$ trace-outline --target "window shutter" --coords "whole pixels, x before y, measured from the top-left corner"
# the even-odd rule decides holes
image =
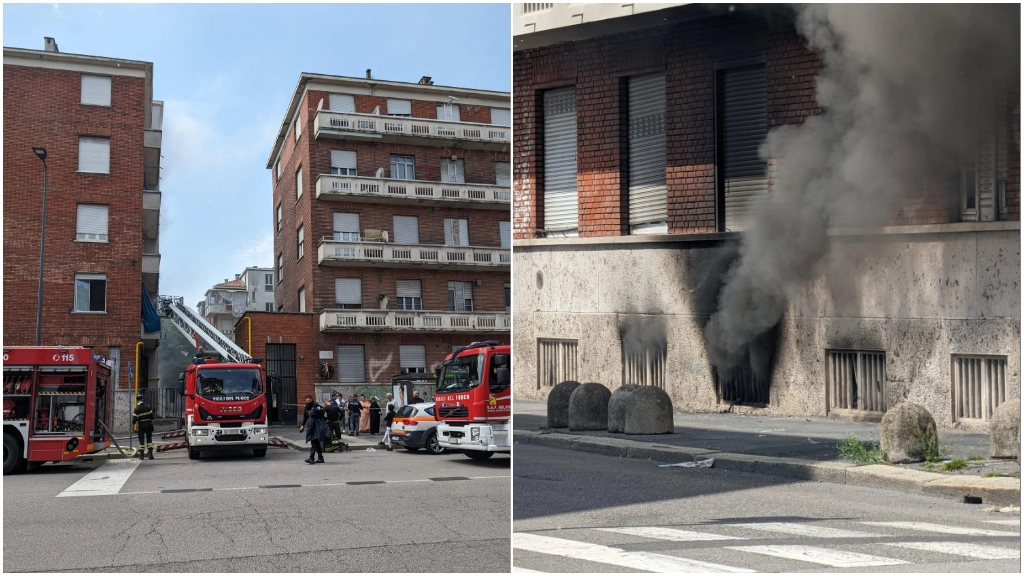
[[[445,218],[444,223],[445,245],[450,246],[469,246],[468,231],[468,219],[453,219]],[[456,237],[458,240],[457,244],[455,241]]]
[[[339,381],[357,382],[361,382],[365,381],[365,372],[364,351],[362,345],[339,345],[337,356],[337,370]]]
[[[362,304],[361,279],[355,278],[335,278],[336,298],[336,302],[340,304]]]
[[[299,312],[302,313],[306,312],[306,306],[305,289],[301,288],[298,293],[299,301]]]
[[[460,114],[460,109],[459,105],[453,104],[437,104],[437,119],[439,120],[457,122],[461,121]]]
[[[77,219],[77,234],[76,238],[80,240],[107,241],[108,237],[108,211],[109,207],[106,205],[84,204],[78,204]]]
[[[662,222],[667,223],[666,157],[665,118],[665,74],[630,77],[628,86],[629,148],[628,160],[629,164],[629,223],[633,226]]]
[[[509,187],[511,186],[510,167],[510,163],[504,162],[495,162],[496,185]]]
[[[410,244],[414,245],[419,244],[418,227],[418,217],[414,216],[401,216],[393,215],[394,241],[397,244]]]
[[[354,98],[352,95],[331,93],[329,96],[329,108],[331,112],[350,113],[355,113]]]
[[[721,100],[721,135],[720,139],[724,193],[725,229],[731,231],[741,231],[749,228],[752,217],[768,193],[767,163],[759,157],[758,150],[767,135],[767,106],[765,65],[758,65],[721,71],[719,81],[719,93]]]
[[[491,108],[491,124],[493,125],[510,127],[511,125],[510,109],[496,108]]]
[[[511,248],[511,236],[510,221],[499,221],[499,227],[501,247],[507,249]]]
[[[400,298],[408,297],[409,298],[421,298],[421,280],[396,280],[396,296]]]
[[[333,213],[334,228],[334,232],[341,232],[358,234],[359,230],[359,214],[349,213]]]
[[[302,169],[301,167],[297,170],[296,175],[297,198],[301,197],[303,191],[302,184]]]
[[[111,77],[107,76],[99,76],[84,74],[81,77],[81,104],[107,106],[111,106]]]
[[[978,148],[977,167],[978,221],[992,221],[996,219],[997,157],[996,142],[994,136],[982,139]]]
[[[441,173],[442,183],[465,183],[464,166],[464,160],[460,159],[455,161],[448,159],[441,159]]]
[[[297,142],[301,135],[301,129],[300,118],[298,115],[294,123],[294,127],[295,141]]]
[[[390,115],[411,115],[411,101],[400,99],[393,99],[389,98],[387,101],[387,113]]]
[[[331,167],[333,168],[356,169],[357,157],[356,152],[352,151],[338,150],[331,150]]]
[[[280,159],[278,159],[276,163],[275,170],[275,176],[277,180],[280,180],[281,176],[281,168]]]
[[[426,368],[425,346],[421,345],[400,345],[400,368]]]
[[[97,137],[81,136],[79,139],[79,164],[78,171],[89,173],[109,173],[110,153],[110,138],[102,137]]]
[[[577,164],[577,125],[575,95],[575,87],[545,91],[543,98],[544,116],[544,173],[543,196],[543,222],[546,231],[562,231],[572,233],[578,229]]]

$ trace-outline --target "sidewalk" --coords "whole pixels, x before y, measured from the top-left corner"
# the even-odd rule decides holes
[[[940,450],[946,456],[966,459],[977,455],[985,459],[969,462],[969,470],[959,473],[940,473],[928,471],[921,465],[877,465],[855,466],[838,458],[837,442],[852,433],[863,441],[879,438],[880,424],[821,418],[787,418],[745,414],[698,414],[674,413],[674,434],[629,436],[604,432],[571,432],[566,429],[546,430],[546,403],[515,401],[513,405],[514,438],[516,442],[672,463],[715,458],[713,468],[917,492],[962,500],[966,497],[977,497],[987,504],[1020,505],[1019,462],[988,459],[989,435],[954,431],[939,431]],[[981,477],[990,471],[1006,475],[1002,477]]]

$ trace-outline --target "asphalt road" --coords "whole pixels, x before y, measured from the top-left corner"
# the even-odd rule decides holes
[[[3,571],[146,572],[508,572],[510,564],[510,458],[501,455],[479,463],[459,454],[435,456],[401,450],[326,454],[327,464],[305,465],[305,453],[273,447],[262,460],[247,454],[204,455],[200,461],[190,461],[182,451],[158,455],[154,461],[45,465],[35,472],[3,477]]]
[[[518,444],[514,445],[513,571],[564,572],[688,572],[692,571],[823,572],[1020,572],[1020,514],[982,512],[983,507],[899,492],[826,483],[805,482],[709,469],[660,468],[653,462]]]

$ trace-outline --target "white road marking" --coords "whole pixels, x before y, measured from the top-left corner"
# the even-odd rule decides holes
[[[844,568],[882,566],[908,564],[905,561],[844,551],[797,545],[765,545],[761,546],[725,547],[727,549],[766,555],[820,564],[835,567]]]
[[[896,543],[885,543],[887,545],[934,552],[964,556],[980,559],[1020,559],[1020,551],[1011,549],[960,542],[900,542]]]
[[[985,536],[1012,536],[1019,537],[1019,533],[972,528],[917,522],[861,522],[862,524],[882,526],[929,532],[960,535]]]
[[[754,572],[752,570],[705,562],[673,556],[646,552],[629,552],[618,548],[527,533],[513,533],[513,548],[533,552],[601,563],[630,568],[635,571],[643,571],[664,573],[679,572],[691,573],[710,572]]]
[[[89,473],[58,495],[58,497],[66,497],[112,495],[117,494],[138,466],[140,461],[136,459],[118,459],[109,460],[97,469]]]
[[[991,520],[985,522],[990,523],[1005,525],[1016,526],[1020,526],[1020,520],[1018,517],[1017,519],[997,520]]]
[[[810,524],[805,524],[778,522],[769,522],[765,523],[751,523],[731,524],[729,525],[758,530],[815,538],[842,538],[865,537],[876,537],[878,534],[844,530]]]
[[[745,538],[697,532],[685,530],[663,527],[615,527],[611,528],[596,528],[596,530],[650,538],[654,539],[674,541],[679,542],[702,541],[729,540],[744,540]]]
[[[541,573],[543,572],[513,566],[511,571],[514,573]]]

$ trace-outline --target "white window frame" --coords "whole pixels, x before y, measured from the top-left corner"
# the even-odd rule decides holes
[[[83,135],[79,137],[78,173],[105,174],[110,174],[110,137],[96,136],[89,136]],[[106,143],[106,167],[102,170],[85,170],[83,164],[83,143],[91,145],[98,145]]]
[[[357,169],[355,166],[351,167],[339,167],[334,165],[334,151],[345,152],[350,152],[354,155],[356,155],[356,162],[357,160],[357,153],[353,151],[343,150],[331,150],[331,175],[350,176],[357,176]]]
[[[297,260],[301,260],[304,255],[304,224],[299,226],[297,230]]]
[[[274,303],[272,302],[269,302],[265,303],[265,312],[274,312]]]
[[[332,237],[334,241],[353,242],[360,242],[361,240],[359,229],[359,213],[338,213],[332,213]],[[336,224],[337,219],[336,215],[342,215],[342,214],[356,217],[356,223],[355,230],[338,230]],[[354,250],[350,255],[354,257]]]
[[[306,302],[305,287],[303,287],[298,290],[298,295],[299,313],[306,313]]]
[[[464,159],[460,158],[453,161],[449,158],[440,158],[440,171],[442,183],[450,183],[465,184],[465,163]]]
[[[442,121],[457,122],[461,122],[461,111],[458,104],[446,103],[437,103],[437,119]],[[451,112],[451,119],[446,118],[446,113],[450,110]]]
[[[297,192],[296,201],[302,197],[303,191],[303,173],[302,175],[303,170],[301,166],[300,166],[295,173],[296,177],[296,186]]]
[[[81,78],[81,85],[80,104],[85,105],[111,107],[112,76],[108,76],[82,73]],[[96,86],[104,84],[105,93],[101,93],[99,100],[95,101],[86,101],[87,92],[86,87],[86,83],[92,83]]]
[[[107,274],[83,273],[76,273],[74,277],[75,281],[74,286],[73,312],[81,314],[107,314],[106,306],[107,286]],[[102,310],[79,309],[80,302],[78,296],[78,285],[79,281],[85,281],[90,282],[89,287],[89,293],[88,297],[91,304],[91,294],[92,286],[91,281],[102,280],[104,284],[104,302]]]
[[[301,114],[297,114],[297,116],[293,126],[294,126],[295,142],[296,144],[299,140],[301,135],[301,125],[300,121],[301,117]]]
[[[274,292],[274,279],[272,273],[264,273],[264,292]]]
[[[400,345],[399,352],[400,362],[400,374],[417,373],[426,373],[426,349],[425,345]],[[416,366],[406,365],[410,363],[403,360],[411,354],[403,354],[402,348],[406,348],[409,352],[413,351],[409,348],[417,348],[422,349],[423,362],[423,366]]]
[[[388,116],[397,117],[411,117],[411,100],[406,99],[388,98],[387,101],[387,106]],[[393,108],[398,108],[405,109],[407,104],[409,113],[402,112],[396,113],[392,112]]]
[[[361,278],[335,278],[335,296],[334,298],[336,306],[341,309],[362,309],[363,286]],[[356,302],[339,302],[340,298],[338,296],[338,281],[357,281],[359,288],[359,295]]]
[[[402,180],[416,180],[416,174],[415,157],[411,155],[407,155],[391,154],[389,160],[389,165],[391,179]],[[400,170],[396,170],[396,167],[400,167]],[[395,173],[400,171],[400,174]]]
[[[449,311],[466,312],[470,312],[474,311],[474,299],[472,295],[473,282],[467,281],[448,281],[448,289]],[[456,293],[457,293],[455,285],[459,283],[464,284],[469,287],[470,298],[463,298],[462,305],[464,309],[459,311],[459,303],[454,300]],[[465,285],[463,289],[465,293]]]
[[[444,218],[443,222],[445,246],[470,246],[468,219],[462,218]],[[452,225],[452,223],[458,221],[458,236],[454,227]],[[465,231],[465,242],[463,242],[463,231]]]
[[[279,254],[278,263],[278,275],[277,282],[279,283],[283,281],[283,274],[284,262],[283,253]]]
[[[422,303],[422,280],[400,280],[396,280],[396,309],[406,311],[423,310]],[[411,297],[413,296],[397,296],[398,290],[397,281],[412,281],[419,282],[419,290],[420,296]]]
[[[511,110],[507,108],[499,108],[491,107],[491,124],[496,126],[511,127]],[[499,110],[507,113],[507,122],[503,123],[499,123],[495,121],[494,116],[495,110]]]
[[[281,204],[279,203],[277,207],[277,231],[280,232],[283,227],[283,209]]]
[[[109,225],[109,205],[82,203],[78,203],[76,207],[76,242],[104,243],[108,243]],[[98,228],[96,232],[82,231],[82,207],[99,207],[104,210],[102,232],[100,232]]]
[[[276,180],[280,182],[281,176],[281,162],[280,158],[276,161],[275,166],[275,172]]]

